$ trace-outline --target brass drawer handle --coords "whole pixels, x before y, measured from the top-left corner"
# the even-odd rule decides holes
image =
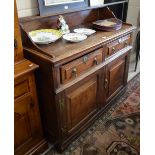
[[[97,65],[99,64],[98,60],[96,59],[98,58],[94,58],[94,64]]]
[[[128,44],[128,42],[126,40],[124,44],[126,47]]]
[[[106,77],[104,85],[105,89],[108,87],[108,79]]]
[[[116,51],[115,46],[114,48],[113,46],[112,50],[115,54]]]
[[[72,72],[72,76],[75,77],[77,77],[77,69],[75,68],[73,68]]]

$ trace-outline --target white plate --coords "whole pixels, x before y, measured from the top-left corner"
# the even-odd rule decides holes
[[[29,35],[33,41],[34,42],[38,44],[48,44],[52,42],[54,42],[59,39],[62,35],[60,31],[52,29],[40,29],[42,30],[37,30],[29,32]]]
[[[83,34],[75,33],[71,33],[63,35],[63,39],[64,39],[71,42],[80,42],[88,38],[87,37],[87,36]]]
[[[84,28],[77,28],[79,29],[74,29],[74,32],[77,33],[88,35],[88,36],[94,34],[96,31],[92,29]]]

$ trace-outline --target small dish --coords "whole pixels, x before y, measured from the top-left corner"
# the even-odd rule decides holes
[[[88,38],[87,37],[87,36],[83,34],[75,33],[69,33],[64,35],[63,34],[63,39],[64,39],[70,42],[80,42]]]
[[[72,30],[76,33],[83,34],[89,36],[95,33],[96,31],[92,29],[84,28],[80,28]]]
[[[52,42],[54,42],[60,38],[61,38],[62,34],[59,30],[49,29],[39,29],[41,30],[37,30],[29,32],[29,36],[31,37],[32,41],[36,43],[37,44],[48,44]]]

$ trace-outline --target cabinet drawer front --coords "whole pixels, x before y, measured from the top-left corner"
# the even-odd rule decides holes
[[[107,54],[106,52],[107,57],[112,55],[113,54],[114,54],[120,50],[131,44],[131,40],[130,35],[126,35],[128,36],[125,36],[117,40],[113,41],[113,42],[108,44],[107,47]]]
[[[99,64],[103,61],[103,49],[101,48],[94,52],[84,56],[69,63],[61,67],[61,79],[62,83],[64,83],[70,80],[75,78],[83,73],[89,69],[94,67],[95,66]]]
[[[30,77],[26,76],[24,77],[23,77],[19,79],[18,78],[15,82],[14,93],[14,97],[15,99],[24,95],[28,93],[29,91],[30,93],[30,89],[29,82],[30,84],[29,78]]]
[[[27,77],[23,77],[25,78],[21,78],[15,81],[14,94],[15,99],[29,92],[30,92],[29,82],[29,78]]]

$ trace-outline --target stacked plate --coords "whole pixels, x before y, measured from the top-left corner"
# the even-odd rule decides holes
[[[62,33],[58,30],[52,29],[39,29],[41,30],[37,30],[29,32],[29,35],[33,42],[35,42],[37,44],[48,44],[54,42],[60,38],[62,37]],[[86,37],[89,36],[95,33],[97,31],[90,29],[84,28],[80,28],[78,29],[74,29],[74,32],[76,33],[71,33],[63,35],[63,39],[64,39],[70,42],[80,42],[88,38]]]
[[[63,39],[64,39],[70,42],[80,42],[88,38],[87,37],[87,36],[83,34],[75,33],[71,33],[63,35]]]
[[[76,33],[71,33],[63,35],[63,39],[64,39],[70,42],[80,42],[88,38],[86,37],[89,36],[95,33],[96,31],[91,29],[83,28],[80,28],[72,30]]]
[[[111,19],[99,20],[95,22],[93,22],[93,27],[97,29],[108,31],[118,30],[121,29],[122,25],[122,21],[116,18],[109,18]]]
[[[79,29],[74,29],[75,34],[76,33],[83,34],[89,36],[95,33],[96,31],[91,29],[85,28],[77,28]]]

